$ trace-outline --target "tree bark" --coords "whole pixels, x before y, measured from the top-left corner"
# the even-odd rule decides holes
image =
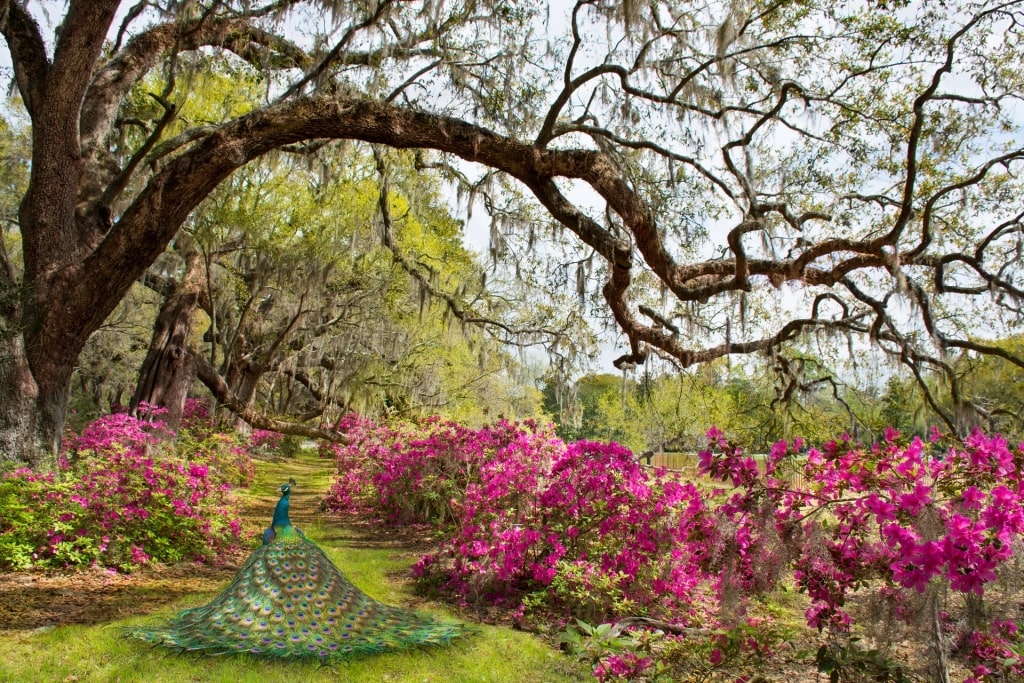
[[[198,252],[191,252],[186,255],[186,269],[181,281],[177,283],[166,297],[156,321],[147,355],[140,369],[138,383],[130,405],[132,414],[140,415],[139,406],[143,403],[168,410],[163,417],[169,428],[176,431],[179,427],[188,391],[196,375],[195,363],[187,348],[194,311],[198,303],[203,282],[200,258]]]
[[[49,362],[36,356],[35,365],[31,364],[25,348],[24,338],[19,334],[3,334],[0,340],[0,470],[15,467],[26,466],[39,470],[50,470],[55,467],[65,421],[73,365],[56,361]]]
[[[255,404],[256,390],[259,382],[264,373],[264,368],[248,365],[238,374],[238,381],[233,392],[240,406],[247,411],[253,411]],[[251,429],[250,424],[237,415],[232,428],[241,433],[248,434]]]
[[[0,419],[5,427],[0,432],[0,469],[26,465],[35,468],[47,466],[48,455],[54,451],[38,439],[39,431],[36,426],[41,414],[35,409],[39,390],[30,371],[24,349],[24,343],[20,333],[5,330],[0,344]]]

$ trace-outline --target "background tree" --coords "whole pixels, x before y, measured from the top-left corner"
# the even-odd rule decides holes
[[[453,327],[449,308],[431,305],[430,283],[472,299],[490,299],[474,257],[461,245],[460,224],[449,216],[431,179],[398,164],[387,215],[395,216],[385,238],[375,162],[350,148],[320,153],[316,159],[282,156],[267,158],[234,174],[201,204],[170,249],[144,278],[149,286],[165,294],[133,399],[133,408],[142,401],[169,410],[162,418],[175,428],[190,383],[198,372],[206,384],[247,420],[270,426],[274,416],[329,425],[347,411],[417,413],[446,410],[476,422],[486,413],[535,414],[535,404],[508,380],[514,359],[472,325]],[[313,436],[325,434],[277,421],[273,428]],[[407,271],[419,274],[420,263],[429,277],[422,283]],[[501,314],[491,305],[490,318],[497,321]],[[235,427],[249,426],[239,416]],[[516,308],[504,302],[506,314]]]
[[[331,3],[331,22],[304,22],[315,35],[283,30],[281,21],[321,15],[325,3],[285,0],[273,2],[70,2],[51,37],[20,0],[0,0],[1,25],[32,132],[31,175],[19,209],[23,274],[8,254],[1,272],[4,353],[0,357],[0,450],[8,461],[46,465],[60,438],[73,368],[83,347],[203,199],[236,170],[269,152],[314,140],[341,139],[426,151],[423,167],[459,183],[492,210],[495,254],[525,254],[537,239],[570,237],[576,254],[547,253],[561,264],[573,262],[581,290],[600,297],[630,346],[617,365],[637,364],[657,352],[685,367],[724,356],[771,350],[784,355],[794,339],[816,334],[861,336],[910,370],[932,409],[954,430],[972,422],[948,354],[964,349],[1001,357],[1023,368],[1021,358],[985,340],[1013,333],[1021,296],[1019,166],[1020,1],[952,3],[882,11],[871,5],[793,2],[713,2],[698,7],[580,0],[565,17],[530,2],[403,2]],[[194,68],[212,59],[259,77],[266,86],[262,100],[170,136]],[[163,86],[147,95],[159,105],[160,117],[142,121],[123,116],[140,82],[157,71]],[[959,410],[946,409],[932,387],[946,387]],[[548,214],[542,225],[527,219],[541,207]],[[127,126],[145,131],[145,136],[120,135]],[[977,318],[992,331],[979,336]]]

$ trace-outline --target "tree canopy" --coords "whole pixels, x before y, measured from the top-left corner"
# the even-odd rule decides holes
[[[87,340],[168,245],[199,204],[241,167],[270,153],[315,155],[335,139],[415,151],[419,173],[436,174],[490,213],[492,254],[509,262],[554,264],[547,285],[575,290],[586,305],[599,290],[602,309],[629,343],[617,366],[639,365],[653,352],[683,367],[736,354],[763,352],[785,360],[790,345],[811,338],[848,338],[855,355],[870,345],[911,370],[934,410],[953,428],[987,409],[961,392],[955,358],[967,350],[1024,367],[1019,354],[987,340],[1018,331],[1021,293],[1020,129],[1022,0],[899,4],[716,0],[706,3],[581,0],[566,8],[530,1],[145,0],[71,0],[60,17],[25,0],[0,0],[0,23],[20,96],[31,123],[31,173],[17,213],[20,240],[6,239],[0,279],[4,352],[0,357],[0,450],[14,462],[44,462],[60,439],[73,367]],[[233,106],[198,117],[185,115],[196,74],[210,64],[262,87],[242,90]],[[454,294],[438,292],[453,312],[488,326],[488,316]],[[544,334],[542,328],[499,323],[490,328],[521,344]],[[937,397],[938,389],[950,395],[955,411]]]

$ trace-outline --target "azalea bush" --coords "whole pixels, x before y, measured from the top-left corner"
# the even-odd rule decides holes
[[[698,599],[702,577],[689,571],[700,542],[682,543],[683,537],[700,534],[686,520],[699,519],[700,496],[695,486],[638,464],[631,451],[619,445],[583,441],[568,445],[530,420],[520,424],[503,421],[476,430],[434,418],[418,425],[384,425],[350,415],[337,427],[349,435],[349,444],[328,446],[336,459],[338,472],[324,503],[331,510],[370,510],[395,523],[430,523],[446,529],[439,552],[421,558],[413,571],[420,580],[454,593],[459,602],[519,604],[536,611],[557,612],[593,621],[640,611],[660,615],[688,615],[695,621],[707,617]]]
[[[280,447],[284,435],[280,433],[272,431],[259,429],[253,429],[249,436],[249,446],[255,450],[273,450]]]
[[[184,559],[214,561],[219,555],[243,542],[241,521],[230,487],[251,479],[252,470],[232,440],[201,432],[184,436],[177,450],[169,440],[170,434],[159,420],[141,420],[123,413],[103,416],[85,426],[81,434],[67,438],[56,472],[37,473],[23,468],[6,474],[0,482],[0,565],[6,568],[103,566],[127,570],[150,561],[174,562]]]
[[[682,680],[699,682],[710,681],[727,681],[738,683],[767,679],[755,678],[750,673],[768,670],[777,654],[791,648],[788,643],[794,634],[790,630],[759,618],[751,618],[728,629],[703,629],[698,634],[668,633],[659,629],[636,627],[621,623],[592,625],[579,620],[561,634],[563,647],[590,667],[593,676],[603,683],[614,681],[655,681],[667,683]]]
[[[1015,623],[1001,629],[989,630],[1001,607],[984,599],[991,593],[1014,596],[1020,588],[1021,537],[1024,532],[1024,455],[1020,447],[1012,450],[1003,438],[975,431],[961,443],[934,432],[928,444],[919,438],[901,439],[897,431],[888,429],[883,442],[866,447],[845,436],[799,456],[803,443],[774,445],[762,467],[712,429],[710,447],[701,454],[702,471],[731,485],[730,492],[709,508],[713,543],[730,549],[704,568],[721,571],[724,585],[732,584],[747,592],[765,592],[784,577],[812,599],[806,615],[808,625],[833,634],[849,634],[855,623],[876,620],[886,627],[874,633],[898,633],[901,639],[920,640],[930,654],[933,669],[944,669],[947,654],[960,648],[976,663],[974,680],[997,681],[1005,673],[1024,673]],[[870,590],[877,606],[856,616],[850,606]],[[781,470],[797,461],[804,477],[795,487]],[[836,658],[824,653],[819,657],[835,663]]]
[[[530,443],[516,444],[495,467],[486,469],[480,485],[471,487],[456,533],[443,544],[440,554],[423,558],[415,570],[426,577],[435,565],[447,574],[445,587],[456,591],[463,600],[484,598],[507,603],[526,596],[524,605],[534,611],[570,616],[593,622],[638,614],[672,618],[694,623],[707,619],[698,602],[704,577],[684,570],[693,566],[695,548],[684,540],[693,530],[685,520],[696,518],[690,508],[702,506],[696,487],[638,464],[632,453],[620,445],[582,441],[567,445],[559,444],[549,462],[539,461]]]
[[[416,423],[398,422],[383,424],[355,415],[347,415],[335,427],[346,434],[349,443],[321,446],[321,453],[335,459],[337,474],[324,500],[324,507],[333,511],[372,510],[394,523],[427,523],[448,528],[462,520],[467,501],[495,468],[518,467],[521,461],[509,455],[513,444],[529,443],[530,456],[542,460],[550,455],[544,444],[561,444],[550,430],[540,428],[532,420],[521,423],[502,421],[476,430],[435,417]],[[515,507],[514,500],[504,499],[505,503]],[[524,484],[526,493],[534,490]]]

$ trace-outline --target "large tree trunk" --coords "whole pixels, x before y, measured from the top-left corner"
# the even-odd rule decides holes
[[[233,391],[241,407],[248,412],[254,410],[256,390],[260,379],[263,374],[263,369],[247,366],[238,375],[238,382]],[[241,417],[236,415],[233,425],[234,429],[246,434],[251,430],[251,426]]]
[[[37,442],[39,436],[36,426],[40,416],[36,408],[38,388],[31,374],[24,351],[24,344],[21,335],[5,330],[0,346],[0,423],[3,427],[0,431],[0,468],[5,469],[12,466],[27,465],[34,467],[46,464],[41,461],[46,455],[45,444]]]
[[[42,470],[52,469],[56,463],[56,455],[60,447],[68,401],[71,366],[57,360],[49,362],[37,354],[35,368],[30,365],[23,335],[10,331],[9,323],[5,321],[0,327],[0,471],[13,467],[26,466]]]
[[[119,5],[113,0],[70,3],[50,60],[36,23],[21,3],[0,2],[0,28],[11,52],[17,85],[32,121],[32,162],[28,187],[19,208],[23,272],[20,277],[5,257],[5,268],[0,269],[0,289],[4,291],[2,330],[0,341],[0,445],[2,466],[26,465],[41,469],[52,469],[60,443],[74,364],[86,341],[124,292],[114,287],[81,285],[82,258],[108,227],[109,211],[78,203],[84,168],[78,131],[83,102],[107,31]],[[101,266],[92,270],[95,277],[108,278],[108,268]]]
[[[188,391],[196,375],[194,359],[187,351],[193,316],[202,289],[202,270],[198,253],[193,252],[186,255],[186,270],[181,282],[177,283],[166,297],[156,321],[148,352],[139,372],[138,383],[130,405],[132,414],[139,414],[139,405],[143,403],[168,410],[163,419],[169,428],[175,430],[179,427]]]

